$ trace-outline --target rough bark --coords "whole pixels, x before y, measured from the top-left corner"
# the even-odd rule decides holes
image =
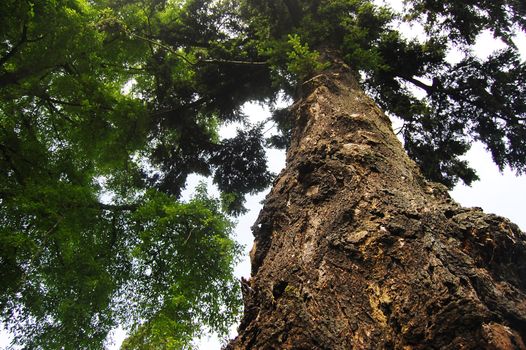
[[[251,253],[252,277],[244,286],[245,313],[239,328],[239,334],[226,349],[526,349],[526,235],[507,219],[483,213],[479,208],[462,208],[450,198],[445,187],[425,180],[415,164],[407,156],[392,130],[390,120],[361,89],[350,73],[333,71],[315,77],[304,84],[306,94],[290,109],[297,123],[287,155],[287,166],[277,180],[254,227],[255,243]]]

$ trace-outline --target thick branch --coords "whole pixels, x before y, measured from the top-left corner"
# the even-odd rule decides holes
[[[119,65],[108,63],[102,63],[101,66],[103,68],[113,68],[126,72],[135,72],[138,74],[143,73],[147,70],[145,68],[141,68],[137,67]]]
[[[204,60],[200,60],[195,63],[196,64],[202,63],[221,64],[243,65],[254,65],[261,66],[266,65],[269,63],[266,61],[247,61],[235,60],[215,59],[206,59]]]
[[[28,39],[27,35],[28,29],[27,24],[24,24],[22,30],[21,36],[18,42],[12,47],[10,51],[6,53],[6,55],[0,58],[0,66],[4,65],[7,61],[19,52],[21,47],[26,43],[31,43],[36,42],[44,38],[44,36],[38,37],[35,39]]]
[[[151,39],[141,35],[128,31],[127,32],[128,34],[138,39],[146,41],[151,44],[159,47],[164,49],[178,57],[182,59],[189,64],[193,66],[198,65],[203,63],[216,64],[224,64],[247,65],[266,65],[269,63],[266,61],[246,61],[236,60],[214,59],[200,59],[194,62],[190,60],[176,50],[169,46],[159,41]]]
[[[5,146],[2,144],[0,144],[0,150],[3,155],[4,160],[9,164],[17,181],[24,186],[25,182],[25,177],[15,164],[10,154],[11,153],[9,149]]]
[[[82,108],[87,106],[77,102],[74,102],[66,101],[54,98],[47,95],[38,95],[37,97],[45,101],[55,104],[66,106]],[[108,111],[113,111],[114,109],[110,107],[102,106],[102,105],[98,108]]]
[[[139,206],[136,204],[128,204],[114,205],[101,203],[97,203],[97,205],[100,209],[104,210],[117,211],[133,211],[137,210]]]
[[[23,44],[27,42],[27,25],[24,25],[22,31],[21,38],[6,55],[1,58],[0,59],[0,66],[4,65],[6,62],[18,52]]]
[[[404,76],[400,76],[400,78],[401,78],[424,90],[427,92],[425,93],[431,94],[435,89],[434,83],[433,85],[428,85],[417,79],[413,77]]]
[[[33,75],[39,74],[59,67],[58,64],[54,66],[47,66],[38,68],[26,69],[22,69],[15,72],[7,72],[0,75],[0,87],[17,84],[19,82]]]

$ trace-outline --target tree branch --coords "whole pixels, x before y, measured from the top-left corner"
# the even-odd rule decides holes
[[[159,41],[151,39],[141,35],[125,30],[128,34],[138,39],[146,41],[151,44],[162,48],[182,59],[190,65],[195,66],[203,63],[214,64],[223,64],[246,65],[266,65],[269,63],[266,61],[246,61],[236,60],[214,59],[200,59],[194,62],[193,62],[183,55],[175,50],[171,47]]]
[[[128,30],[124,29],[126,33],[138,39],[143,40],[151,44],[155,45],[164,49],[170,52],[176,56],[182,59],[191,65],[195,65],[195,63],[191,61],[183,55],[182,55],[175,50],[169,46],[164,44],[164,43],[146,37],[132,32]]]
[[[24,24],[22,31],[21,38],[6,55],[0,58],[0,66],[2,66],[12,57],[16,54],[24,43],[27,42],[27,31],[28,29],[26,24]]]
[[[16,179],[21,185],[25,185],[26,181],[25,182],[25,177],[21,171],[19,170],[14,161],[9,153],[10,153],[14,154],[13,150],[9,147],[4,145],[0,143],[0,150],[3,155],[4,160],[10,165],[14,175]]]
[[[0,66],[4,65],[8,60],[18,53],[21,47],[26,43],[31,43],[36,42],[44,38],[44,36],[38,37],[35,39],[28,39],[27,35],[28,29],[27,24],[24,24],[22,30],[21,36],[17,43],[12,47],[10,51],[5,54],[5,56],[1,57],[0,60]]]
[[[6,72],[0,75],[0,87],[17,84],[20,81],[34,75],[44,72],[47,74],[49,72],[46,72],[60,67],[60,65],[54,65],[52,66],[48,66],[37,68],[32,67],[32,69],[23,68],[15,72]]]
[[[76,107],[82,108],[87,106],[80,104],[82,103],[71,102],[58,99],[52,97],[47,95],[37,95],[37,97],[44,101],[65,106]],[[114,111],[114,109],[110,107],[102,106],[97,106],[103,110],[110,111]]]
[[[414,78],[415,77],[402,76],[398,76],[401,78],[424,90],[429,94],[430,94],[434,91],[436,87],[434,85],[428,85],[419,80]]]
[[[137,204],[126,204],[116,205],[100,203],[100,202],[96,204],[100,209],[104,210],[117,211],[134,211],[138,209],[139,205]]]
[[[147,70],[144,68],[139,68],[130,66],[114,65],[116,64],[106,63],[102,63],[101,66],[103,68],[115,68],[125,72],[137,72],[137,74],[145,72]]]
[[[235,60],[215,59],[206,59],[204,60],[198,60],[195,64],[205,63],[218,64],[223,64],[244,65],[257,65],[259,66],[266,65],[269,63],[266,61],[247,61]]]

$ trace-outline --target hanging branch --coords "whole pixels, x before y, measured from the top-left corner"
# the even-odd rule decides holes
[[[210,64],[222,64],[245,65],[256,65],[260,66],[269,64],[267,61],[245,61],[237,60],[215,59],[200,59],[194,62],[193,62],[173,48],[157,40],[151,39],[147,37],[132,32],[126,29],[123,29],[127,34],[138,39],[143,40],[151,44],[162,48],[182,59],[190,65],[195,66],[203,63]]]

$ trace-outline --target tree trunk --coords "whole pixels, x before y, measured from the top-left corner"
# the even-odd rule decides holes
[[[390,120],[360,88],[353,76],[342,69],[316,76],[304,84],[305,95],[291,108],[296,125],[287,155],[287,166],[277,180],[254,227],[255,242],[251,253],[252,279],[243,283],[245,310],[237,338],[228,345],[230,349],[526,349],[526,235],[506,219],[486,214],[476,208],[462,208],[450,198],[445,187],[425,180],[414,162],[410,160],[392,131]]]

